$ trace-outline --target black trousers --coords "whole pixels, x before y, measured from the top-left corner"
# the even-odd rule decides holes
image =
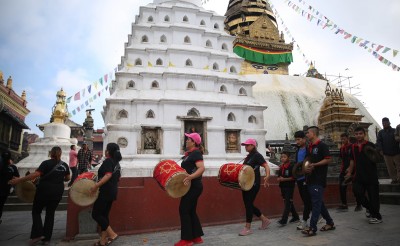
[[[246,223],[251,223],[253,218],[253,214],[260,218],[261,214],[260,210],[256,207],[253,204],[256,197],[259,191],[260,187],[261,186],[256,184],[248,191],[242,191],[243,202],[244,202],[246,213]]]
[[[312,209],[311,197],[308,191],[307,184],[306,186],[305,181],[297,181],[298,190],[301,198],[303,202],[303,220],[306,221],[310,218],[310,214]]]
[[[293,218],[299,218],[299,216],[297,213],[293,203],[293,199],[294,187],[281,187],[281,194],[284,201],[284,210],[282,216],[282,221],[283,223],[287,223],[289,213],[291,213]]]
[[[92,213],[92,217],[98,224],[101,228],[102,231],[106,231],[106,230],[109,226],[109,214],[112,206],[113,200],[109,200],[99,197],[95,202],[93,206]]]
[[[188,192],[182,197],[180,201],[179,210],[181,226],[181,240],[191,240],[195,238],[200,237],[204,235],[200,221],[196,212],[197,204],[199,198],[203,190],[203,186],[198,184],[193,186],[193,183]]]
[[[2,218],[3,209],[6,201],[9,195],[1,194],[0,197],[0,218]]]
[[[344,179],[345,174],[341,173],[340,172],[339,179],[339,190],[341,202],[343,205],[347,205],[347,185],[343,185],[345,178]]]
[[[362,206],[369,210],[370,213],[372,218],[381,219],[382,219],[380,212],[379,188],[379,184],[367,184],[358,182],[354,182],[353,185],[353,191],[356,196],[356,200],[360,202]],[[365,196],[365,192],[367,192],[368,198]]]
[[[54,223],[54,218],[55,212],[61,199],[49,199],[37,196],[35,196],[32,208],[32,222],[33,220],[30,238],[32,239],[44,236],[44,241],[50,241],[52,236],[53,229]],[[46,211],[44,225],[42,223],[41,213],[44,208],[46,208]]]
[[[71,168],[72,176],[70,182],[69,181],[68,186],[72,186],[73,182],[74,182],[78,175],[78,171],[77,167],[71,167],[70,170]]]

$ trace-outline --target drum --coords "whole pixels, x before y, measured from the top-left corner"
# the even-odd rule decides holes
[[[21,201],[29,203],[32,203],[34,199],[36,192],[36,185],[31,181],[27,181],[19,183],[15,186],[16,195]]]
[[[220,184],[231,188],[240,189],[246,191],[250,190],[253,186],[255,181],[255,175],[254,171],[252,167],[248,165],[229,163],[221,166],[219,170],[218,179]]]
[[[88,206],[93,204],[96,200],[98,196],[99,191],[97,191],[94,195],[90,194],[90,189],[95,186],[97,177],[95,173],[89,172],[85,172],[84,174],[78,175],[71,187],[69,193],[69,195],[72,201],[79,206]]]
[[[158,183],[162,189],[167,191],[168,195],[174,198],[178,198],[184,196],[188,192],[190,188],[190,184],[186,186],[184,185],[183,180],[188,176],[187,172],[174,161],[172,160],[163,160],[158,163],[154,169],[153,173],[153,177]]]

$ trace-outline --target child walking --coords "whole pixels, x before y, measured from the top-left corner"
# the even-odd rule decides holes
[[[289,159],[291,154],[288,152],[283,152],[281,155],[281,163],[279,171],[278,178],[279,186],[281,190],[282,197],[284,201],[284,210],[281,218],[278,222],[279,226],[284,226],[287,224],[289,213],[293,214],[292,215],[292,219],[288,222],[290,223],[299,222],[299,216],[296,211],[293,202],[293,196],[295,185],[295,180],[292,174],[293,164],[292,166]]]

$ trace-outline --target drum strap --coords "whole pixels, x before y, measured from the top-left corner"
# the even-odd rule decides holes
[[[53,169],[42,177],[41,177],[36,181],[36,185],[37,185],[41,182],[40,181],[47,177],[52,173],[59,167],[62,165],[62,161],[60,159],[60,161],[57,165],[53,167]]]

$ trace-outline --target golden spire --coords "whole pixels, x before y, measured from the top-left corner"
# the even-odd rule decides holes
[[[57,100],[55,105],[53,108],[52,118],[54,123],[65,123],[65,121],[67,118],[68,117],[66,107],[66,94],[63,90],[61,87],[61,90],[56,93]]]
[[[12,89],[12,79],[10,75],[9,78],[7,80],[7,87],[8,89]]]
[[[25,89],[22,93],[21,97],[25,102],[26,100],[26,93]]]
[[[3,73],[0,69],[0,84],[3,84],[4,82]]]

